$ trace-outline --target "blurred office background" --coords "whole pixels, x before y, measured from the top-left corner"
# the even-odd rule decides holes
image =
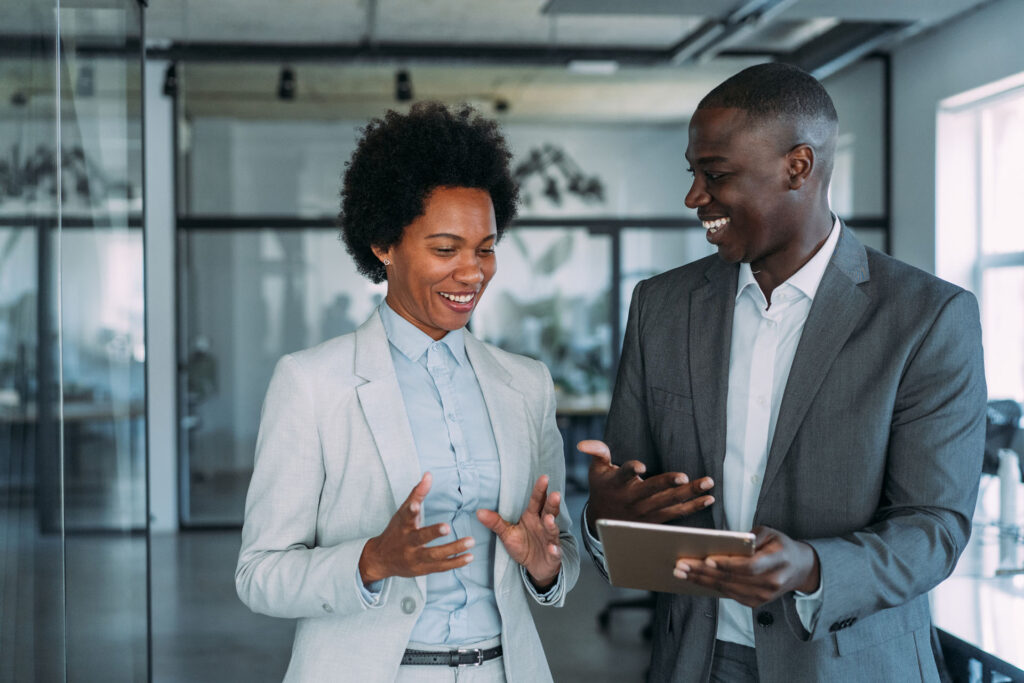
[[[567,497],[576,517],[586,494],[586,460],[573,454],[575,440],[601,436],[632,287],[640,280],[712,252],[694,214],[685,208],[687,122],[701,96],[733,72],[771,58],[798,64],[821,77],[840,110],[841,136],[831,192],[833,207],[863,242],[974,291],[981,301],[993,434],[1021,453],[1017,406],[1024,401],[1024,225],[1016,201],[1024,184],[1024,4],[1018,0],[874,0],[854,3],[835,0],[416,0],[294,0],[287,2],[168,0],[0,0],[0,681],[279,681],[287,663],[293,623],[250,614],[234,597],[233,572],[263,393],[278,356],[356,329],[385,293],[358,275],[336,235],[340,175],[366,120],[425,98],[470,103],[499,120],[511,144],[524,199],[519,218],[498,248],[499,271],[471,322],[478,337],[546,362],[555,381],[569,473]],[[981,680],[993,670],[1024,681],[1024,581],[993,548],[1009,537],[1020,568],[1020,530],[999,522],[997,488],[987,467],[971,553],[936,596],[935,615],[960,676]],[[536,613],[557,681],[640,681],[647,658],[644,608],[599,613],[606,604],[645,596],[608,587],[586,566],[566,610]]]

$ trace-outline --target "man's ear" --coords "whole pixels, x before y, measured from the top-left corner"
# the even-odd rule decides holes
[[[789,151],[787,155],[787,170],[789,177],[789,188],[792,190],[800,189],[810,176],[814,165],[815,157],[813,148],[807,144],[799,144]]]

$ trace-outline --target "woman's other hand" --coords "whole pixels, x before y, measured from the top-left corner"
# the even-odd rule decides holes
[[[382,534],[368,540],[363,549],[358,565],[361,578],[366,585],[391,576],[412,577],[450,570],[468,565],[474,557],[466,551],[474,546],[473,537],[462,537],[450,543],[427,547],[427,543],[450,533],[450,525],[443,523],[421,528],[421,513],[423,502],[431,487],[432,475],[427,471],[393,517]]]
[[[559,541],[559,529],[555,520],[560,504],[560,492],[547,493],[548,475],[542,475],[536,482],[529,502],[518,523],[512,524],[506,521],[496,511],[483,509],[477,511],[477,518],[500,539],[512,559],[516,561],[526,569],[535,587],[540,590],[545,590],[555,582],[561,567],[561,551]]]

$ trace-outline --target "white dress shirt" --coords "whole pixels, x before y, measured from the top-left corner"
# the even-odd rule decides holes
[[[718,504],[722,504],[728,529],[746,531],[751,529],[769,452],[785,387],[802,331],[821,280],[837,245],[840,232],[838,218],[834,218],[833,227],[821,249],[799,270],[773,290],[770,307],[756,281],[749,264],[740,263],[732,333],[726,421],[726,450],[723,467],[723,481],[716,483]],[[753,610],[733,600],[719,599],[718,639],[754,647]],[[812,631],[821,605],[821,587],[811,595],[795,591],[796,608],[801,621],[808,631]],[[584,508],[582,528],[585,544],[603,562],[603,550],[598,539],[589,532]]]
[[[747,531],[751,528],[783,395],[798,344],[815,295],[838,240],[840,229],[836,218],[829,236],[817,253],[799,270],[772,291],[770,307],[755,279],[749,264],[740,263],[733,321],[727,401],[726,444],[722,481],[717,483],[728,529]],[[731,599],[720,599],[717,639],[754,647],[753,610]],[[797,610],[805,627],[810,631],[820,606],[820,586],[817,592],[809,596],[796,592]]]

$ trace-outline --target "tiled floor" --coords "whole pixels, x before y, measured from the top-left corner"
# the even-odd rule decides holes
[[[236,598],[232,576],[240,540],[238,531],[196,531],[154,537],[152,546],[153,676],[155,683],[245,682],[280,681],[286,668],[294,626],[292,622],[250,613]],[[563,609],[535,608],[534,615],[556,683],[628,683],[642,680],[649,656],[648,646],[641,634],[650,613],[644,610],[616,611],[605,634],[599,631],[596,616],[610,599],[643,596],[639,593],[611,588],[602,580],[585,555],[578,584]],[[577,520],[582,501],[570,496],[570,508]]]

